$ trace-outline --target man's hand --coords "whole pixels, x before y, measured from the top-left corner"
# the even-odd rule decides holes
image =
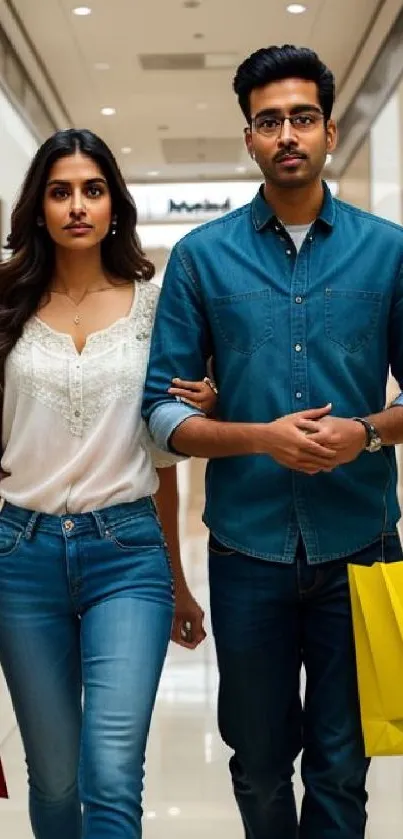
[[[330,429],[319,427],[318,420],[324,421],[331,410],[330,404],[322,408],[307,410],[282,417],[266,426],[267,438],[260,451],[269,455],[280,464],[290,469],[300,471],[312,475],[322,471],[331,471],[337,464],[336,459],[335,442]]]
[[[355,420],[329,416],[325,416],[316,422],[316,431],[314,428],[312,440],[334,451],[335,457],[331,468],[341,465],[349,463],[355,460],[363,451],[366,445],[366,431],[364,426]]]

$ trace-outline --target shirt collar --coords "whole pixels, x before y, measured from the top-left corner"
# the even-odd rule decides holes
[[[251,206],[252,218],[255,229],[260,232],[270,225],[273,226],[278,220],[276,215],[272,207],[265,199],[263,195],[263,185],[262,185],[252,202]],[[319,220],[329,229],[333,228],[335,221],[336,209],[335,202],[332,196],[329,188],[325,182],[323,182],[324,192],[324,200],[319,214],[317,220]]]

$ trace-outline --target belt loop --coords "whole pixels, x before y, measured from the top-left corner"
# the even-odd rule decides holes
[[[28,541],[32,538],[36,525],[41,514],[37,512],[33,512],[28,521],[27,525],[25,529],[25,537]]]
[[[103,516],[97,511],[92,511],[92,515],[95,521],[100,537],[103,538],[105,537],[106,531],[105,523],[103,519]]]

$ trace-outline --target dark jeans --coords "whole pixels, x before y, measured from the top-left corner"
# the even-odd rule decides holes
[[[248,839],[363,839],[365,831],[367,798],[365,784],[368,762],[364,754],[359,710],[354,649],[346,563],[340,561],[313,567],[307,565],[304,550],[300,547],[295,564],[284,565],[251,558],[223,546],[212,536],[210,542],[210,578],[212,618],[220,672],[219,725],[222,738],[234,752],[230,762],[234,791]],[[399,538],[393,534],[349,559],[367,564],[383,557],[387,562],[402,559]],[[299,826],[292,784],[294,761],[301,751],[305,793]],[[303,663],[307,678],[304,708],[300,698],[300,672]]]

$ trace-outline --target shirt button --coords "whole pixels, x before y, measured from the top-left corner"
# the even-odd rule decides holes
[[[295,298],[295,302],[298,304],[301,304],[302,302],[302,297],[298,296]]]
[[[286,251],[286,255],[290,256],[291,254],[292,256],[292,251],[291,249],[287,249]]]
[[[296,392],[295,396],[296,396],[297,399],[301,399],[302,397],[302,393],[300,392]]]
[[[81,413],[80,411],[76,410],[74,414],[76,418],[77,417],[80,417]]]
[[[301,344],[296,344],[295,347],[295,351],[299,353],[300,352],[302,351],[302,347]]]

